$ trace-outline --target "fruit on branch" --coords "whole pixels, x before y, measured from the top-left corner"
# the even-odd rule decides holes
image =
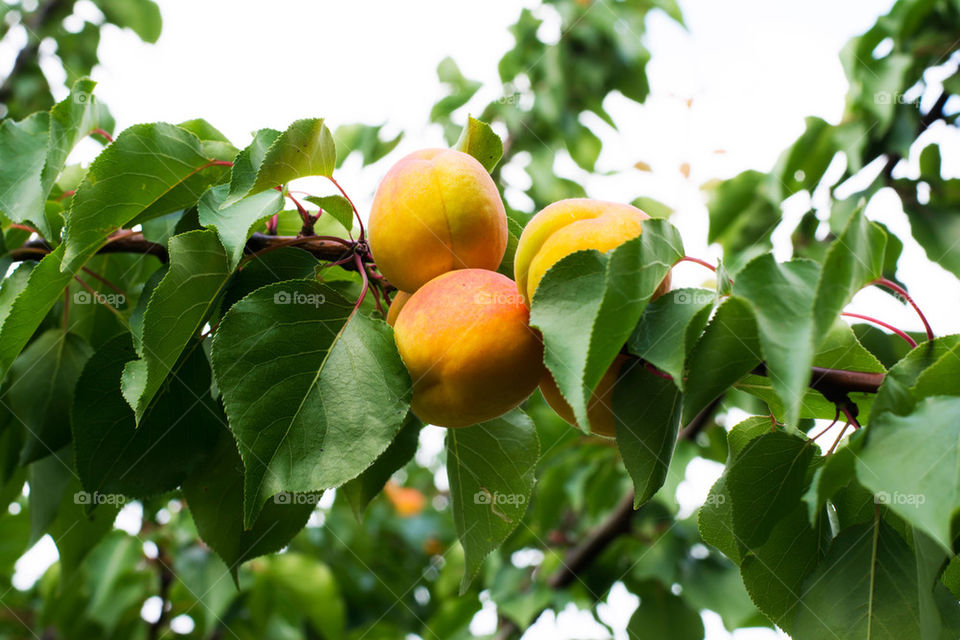
[[[594,391],[588,403],[588,416],[592,433],[612,438],[616,436],[616,419],[613,409],[613,390],[625,364],[632,361],[628,356],[619,355],[604,374]],[[563,397],[551,374],[548,370],[540,381],[540,389],[547,403],[559,416],[572,425],[578,426],[572,409]]]
[[[452,270],[469,268],[496,269],[504,255],[508,238],[505,209],[496,186],[489,174],[479,162],[466,153],[445,149],[428,149],[415,152],[403,158],[389,170],[379,186],[372,205],[369,221],[369,244],[378,268],[391,284],[404,291],[415,291],[435,277]]]
[[[631,205],[581,198],[558,201],[546,207],[534,216],[524,229],[519,241],[514,263],[515,277],[519,291],[529,303],[541,279],[550,267],[568,255],[577,251],[593,249],[604,253],[641,234],[643,221],[650,219],[650,215]],[[653,296],[656,297],[670,289],[670,277],[669,272]]]
[[[520,238],[514,263],[515,275],[518,289],[529,304],[540,281],[549,268],[571,253],[583,250],[611,251],[623,243],[641,234],[643,222],[651,218],[645,212],[631,205],[581,198],[558,201],[544,208],[527,224]],[[615,437],[615,417],[612,410],[612,391],[625,358],[619,356],[603,376],[588,403],[588,416],[592,433]],[[570,424],[577,425],[572,410],[562,395],[548,371],[541,383],[540,388],[548,404]],[[653,294],[654,299],[670,289],[671,277],[669,272]]]
[[[493,419],[515,407],[533,392],[543,375],[542,345],[538,335],[529,325],[529,311],[512,280],[496,272],[478,269],[463,269],[446,273],[432,280],[414,293],[400,311],[394,326],[396,343],[413,382],[412,411],[424,422],[445,427],[462,427]]]
[[[384,485],[384,492],[395,510],[400,517],[412,517],[418,515],[424,510],[427,501],[425,496],[422,492],[415,488],[399,486],[391,480]]]
[[[403,291],[398,291],[391,302],[387,312],[386,321],[389,326],[394,326],[400,311],[413,294]]]

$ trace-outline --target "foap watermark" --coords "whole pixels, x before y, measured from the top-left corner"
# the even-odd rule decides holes
[[[116,308],[120,308],[126,304],[126,298],[124,294],[120,293],[103,293],[96,291],[91,292],[87,291],[79,291],[74,294],[72,301],[75,305],[100,304],[110,306]]]
[[[512,305],[525,304],[523,296],[518,293],[501,293],[495,292],[483,291],[475,294],[474,303],[484,305],[490,304],[505,305]]]
[[[726,496],[723,494],[708,494],[708,495],[705,501],[705,505],[709,505],[718,506],[722,505],[726,503]]]
[[[920,102],[919,97],[913,98],[910,97],[906,94],[897,92],[879,91],[874,93],[873,99],[875,104],[881,105],[892,104],[911,104],[919,108]]]
[[[527,499],[524,494],[513,494],[494,492],[490,493],[487,489],[482,489],[474,494],[474,503],[480,505],[520,505],[525,504]]]
[[[325,294],[307,294],[297,291],[279,291],[274,294],[274,303],[280,305],[308,305],[318,307],[325,303]]]
[[[317,505],[321,499],[322,493],[307,493],[281,492],[273,496],[273,503],[281,505]]]
[[[916,508],[926,503],[926,498],[924,494],[909,494],[896,491],[892,493],[881,491],[874,494],[874,502],[878,505],[901,505],[912,506]]]
[[[73,102],[77,104],[89,104],[93,102],[93,97],[91,93],[87,92],[77,91],[79,92],[73,92],[72,95]]]
[[[675,304],[686,305],[691,304],[702,305],[709,304],[714,301],[715,297],[714,293],[706,291],[688,290],[678,290],[673,293],[673,299]]]
[[[91,493],[84,491],[79,491],[74,494],[74,503],[78,505],[123,505],[126,501],[126,497],[120,494],[106,494],[95,491]]]

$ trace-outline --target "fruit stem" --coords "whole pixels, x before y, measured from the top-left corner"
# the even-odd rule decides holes
[[[127,295],[125,291],[100,274],[84,266],[82,270],[89,275],[93,277],[117,293],[125,297],[126,299]]]
[[[701,265],[710,270],[716,273],[717,269],[709,263],[701,259],[689,256],[683,256],[674,264],[678,264],[681,262],[686,261]]]
[[[302,220],[302,226],[299,236],[314,236],[314,226],[315,220],[311,215],[295,197],[289,192],[287,192],[286,197],[290,199],[295,205]]]
[[[868,321],[888,329],[906,341],[914,349],[917,345],[916,341],[906,333],[899,329],[887,323],[872,317],[860,314],[849,312],[843,312],[841,315]]]
[[[346,192],[332,175],[327,177],[340,192],[347,201],[348,201],[352,208],[360,228],[360,241],[365,240],[365,231],[363,223],[357,208],[352,200]]]
[[[922,311],[916,303],[903,287],[885,278],[880,278],[871,282],[870,285],[876,285],[885,287],[892,290],[900,296],[910,304],[920,318],[925,328],[928,340],[932,341],[935,337],[931,327]]]
[[[855,418],[853,422],[847,421],[836,439],[828,451],[825,455],[829,457],[833,453],[846,431],[851,424],[855,424]]]
[[[833,420],[830,424],[816,435],[811,438],[810,441],[815,441],[824,434],[838,422],[840,415],[841,410],[839,405],[837,405],[836,408],[835,418]]]

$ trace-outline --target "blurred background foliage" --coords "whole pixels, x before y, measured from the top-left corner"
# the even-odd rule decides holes
[[[258,558],[241,566],[235,583],[228,567],[201,542],[179,491],[143,502],[139,528],[111,529],[117,506],[99,506],[95,518],[52,519],[50,495],[71,497],[74,489],[50,472],[49,458],[21,467],[16,463],[22,436],[7,413],[0,420],[0,638],[153,639],[160,638],[321,639],[468,638],[477,612],[496,606],[497,638],[515,637],[545,610],[576,606],[614,633],[597,611],[617,582],[641,602],[628,627],[629,637],[702,638],[701,609],[717,612],[728,629],[771,625],[752,604],[735,565],[699,540],[695,514],[681,509],[675,494],[690,462],[700,459],[722,462],[728,457],[724,431],[732,408],[766,412],[753,397],[734,391],[725,397],[696,440],[680,442],[667,483],[655,498],[631,517],[574,582],[557,589],[550,582],[567,552],[605,523],[631,489],[614,445],[569,428],[535,395],[526,408],[538,427],[543,453],[533,500],[522,525],[488,561],[466,594],[457,594],[464,561],[451,518],[441,448],[407,446],[387,487],[367,507],[346,489],[325,497],[283,554]],[[928,127],[955,126],[960,79],[957,74],[960,4],[954,0],[901,0],[868,31],[848,44],[841,57],[850,85],[844,117],[836,124],[810,117],[804,132],[769,172],[749,171],[704,186],[709,200],[709,239],[722,245],[730,273],[769,248],[787,198],[807,197],[811,208],[790,231],[795,255],[816,259],[855,209],[887,186],[901,199],[914,235],[931,259],[960,277],[960,181],[942,179],[939,148],[920,139]],[[505,135],[502,166],[521,163],[529,185],[512,185],[496,170],[500,187],[520,188],[530,205],[510,212],[515,235],[529,215],[556,199],[587,195],[580,184],[556,175],[557,156],[567,154],[583,170],[594,171],[602,141],[581,116],[590,112],[615,129],[603,101],[613,91],[641,103],[649,93],[645,70],[651,53],[642,45],[648,12],[661,11],[683,24],[674,0],[606,0],[603,10],[591,11],[591,0],[545,0],[543,9],[555,12],[562,26],[559,40],[546,42],[534,11],[523,10],[511,28],[514,44],[499,61],[501,97],[470,111]],[[69,81],[89,73],[97,61],[98,30],[108,23],[132,29],[146,42],[156,41],[162,22],[151,0],[94,0],[103,18],[69,25],[74,0],[0,3],[0,38],[25,30],[26,40],[11,73],[0,84],[0,106],[14,119],[54,103],[40,61],[43,55],[61,64]],[[454,59],[444,59],[437,71],[445,92],[428,116],[452,144],[459,135],[480,85],[461,74]],[[66,527],[82,527],[81,546],[60,547],[60,559],[29,589],[13,587],[14,563],[46,532],[58,540]],[[379,126],[346,125],[335,136],[369,165],[390,153],[400,138],[382,139]],[[860,325],[855,329],[869,349],[888,365],[903,355],[904,348],[894,336]],[[656,215],[668,215],[670,208],[637,195],[638,203]],[[910,158],[919,158],[919,175],[902,169]],[[892,255],[887,270],[895,277],[897,255]]]

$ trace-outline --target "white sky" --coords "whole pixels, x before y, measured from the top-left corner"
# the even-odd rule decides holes
[[[160,0],[165,25],[158,45],[143,45],[134,34],[107,27],[100,48],[101,65],[94,72],[100,98],[109,105],[121,128],[139,122],[205,117],[242,148],[258,127],[284,128],[296,118],[325,116],[331,126],[353,122],[388,123],[387,133],[404,130],[407,136],[393,158],[420,147],[443,145],[440,128],[425,126],[432,103],[443,94],[434,70],[443,56],[453,56],[466,76],[486,83],[475,105],[500,94],[495,63],[513,42],[506,28],[530,2],[427,0],[417,2],[284,0],[268,3],[249,0]],[[837,53],[849,38],[862,32],[892,5],[892,0],[813,0],[803,3],[763,0],[681,0],[689,32],[656,12],[649,17],[646,41],[654,56],[648,70],[653,93],[643,107],[612,95],[605,104],[621,127],[619,135],[601,124],[594,129],[605,141],[598,168],[617,175],[586,178],[569,159],[561,159],[556,170],[566,176],[584,179],[591,197],[627,201],[644,194],[661,200],[678,210],[672,220],[682,232],[688,254],[717,261],[718,249],[706,247],[706,211],[699,185],[712,178],[727,178],[747,168],[766,170],[803,129],[804,116],[816,115],[836,123],[842,114],[846,83]],[[885,222],[906,241],[899,274],[940,334],[960,331],[960,281],[928,261],[909,236],[907,220],[891,198],[882,198],[868,207],[868,217]],[[873,314],[908,330],[922,329],[914,314],[878,290],[860,293],[850,309]],[[526,639],[607,638],[603,629],[586,626],[576,613],[563,612],[558,621],[545,616]],[[355,160],[345,167],[339,179],[364,211],[388,163],[361,171]],[[769,631],[724,632],[716,615],[707,614],[708,639],[762,640],[779,636]],[[618,589],[604,615],[621,633],[635,601]],[[702,499],[719,470],[702,468],[683,491]],[[50,560],[50,544],[17,567],[27,575],[42,571]],[[701,284],[704,272],[684,264],[674,278],[677,284]],[[955,134],[944,152],[945,165],[957,176],[960,144]],[[488,608],[476,621],[477,632],[488,629],[494,614]],[[630,169],[640,159],[654,167],[649,175]],[[0,69],[12,63],[11,51],[0,48]],[[548,19],[544,34],[557,38],[557,22]],[[692,165],[689,180],[678,171],[684,161]],[[779,258],[787,255],[778,234],[775,249]],[[88,2],[79,3],[78,13],[96,11]]]

